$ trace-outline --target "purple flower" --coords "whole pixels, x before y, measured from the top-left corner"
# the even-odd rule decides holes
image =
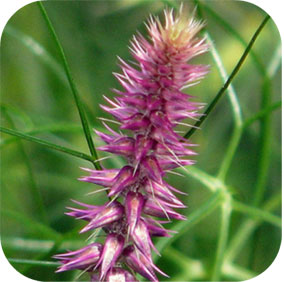
[[[109,233],[107,237],[101,256],[100,260],[98,262],[97,266],[100,265],[100,274],[99,279],[101,280],[105,277],[107,273],[115,264],[123,249],[125,240],[123,236],[112,233]]]
[[[125,204],[125,213],[127,220],[127,221],[129,228],[129,232],[131,235],[136,227],[136,226],[140,219],[142,211],[145,201],[144,196],[140,193],[136,193],[132,191],[129,191],[126,197]]]
[[[164,273],[159,269],[159,268],[154,265],[152,261],[147,258],[144,254],[134,247],[133,246],[129,246],[125,248],[123,255],[123,257],[127,265],[136,272],[143,276],[151,281],[158,281],[158,280],[155,274],[155,270],[161,274],[167,277],[169,277]]]
[[[134,243],[137,248],[147,257],[149,261],[152,261],[151,254],[151,248],[153,248],[159,255],[159,252],[158,252],[153,244],[149,233],[147,224],[141,219],[140,219],[138,224],[136,226],[131,236]]]
[[[102,245],[98,243],[94,243],[87,246],[76,251],[70,252],[68,253],[55,255],[54,258],[60,260],[63,265],[59,267],[59,269],[55,272],[61,272],[69,270],[78,269],[83,269],[81,270],[87,269],[91,271],[96,265],[100,258],[102,249]]]
[[[164,178],[169,171],[175,168],[194,164],[190,157],[196,154],[192,149],[194,145],[177,133],[176,126],[183,125],[182,120],[198,118],[201,104],[191,101],[192,96],[183,93],[182,90],[194,84],[208,72],[208,66],[188,64],[189,60],[207,51],[208,46],[196,35],[204,25],[192,18],[188,19],[181,13],[174,17],[173,10],[165,10],[165,22],[163,26],[157,18],[150,17],[147,27],[151,41],[147,41],[141,34],[133,37],[130,47],[131,53],[136,63],[128,63],[119,58],[122,74],[114,73],[124,90],[113,90],[118,96],[113,101],[104,96],[109,106],[101,105],[101,108],[118,120],[120,127],[119,134],[103,122],[109,133],[94,131],[107,144],[98,148],[99,150],[124,157],[127,165],[119,169],[103,169],[99,171],[84,168],[91,175],[80,178],[80,180],[102,186],[108,191],[109,202],[99,206],[89,205],[73,201],[84,208],[80,209],[71,207],[66,214],[88,222],[80,233],[102,228],[108,237],[103,245],[95,243],[78,251],[56,256],[63,264],[58,271],[80,269],[91,272],[91,281],[127,282],[137,281],[133,274],[121,267],[126,264],[130,270],[143,276],[150,281],[159,281],[155,272],[168,276],[153,264],[152,250],[158,253],[150,237],[170,237],[175,231],[165,229],[163,225],[174,219],[186,221],[186,217],[175,210],[186,207],[174,193],[187,195],[166,182]],[[157,218],[167,219],[162,221]]]

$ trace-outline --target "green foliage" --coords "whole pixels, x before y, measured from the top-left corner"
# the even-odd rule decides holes
[[[173,1],[123,1],[57,2],[33,3],[19,10],[9,21],[2,36],[1,48],[2,88],[1,108],[2,116],[0,151],[2,156],[1,185],[2,245],[8,259],[17,270],[29,277],[42,281],[57,281],[84,280],[84,275],[78,278],[78,272],[54,274],[57,263],[50,258],[53,254],[79,248],[84,245],[85,237],[77,233],[81,224],[64,215],[65,206],[70,204],[69,198],[98,203],[105,201],[105,194],[97,194],[93,198],[84,196],[94,189],[93,185],[79,182],[75,179],[80,176],[79,166],[101,168],[97,159],[106,155],[95,150],[101,141],[93,137],[89,128],[101,128],[99,117],[110,118],[98,108],[104,94],[112,96],[110,89],[119,86],[110,73],[117,70],[116,55],[126,59],[130,58],[127,48],[128,41],[138,28],[143,34],[146,30],[142,23],[150,12],[160,14],[165,6],[177,8],[180,3]],[[280,118],[280,90],[281,78],[279,68],[281,57],[280,37],[274,24],[262,10],[245,2],[188,1],[191,10],[196,4],[199,17],[205,19],[207,23],[204,33],[211,48],[210,52],[197,61],[211,65],[211,72],[200,84],[188,90],[199,101],[207,103],[204,117],[195,125],[202,126],[201,130],[181,128],[195,143],[200,144],[198,149],[197,165],[175,171],[185,177],[170,175],[168,180],[189,194],[184,200],[189,207],[183,212],[188,216],[188,221],[171,223],[169,228],[180,232],[169,238],[156,238],[155,243],[163,258],[155,256],[155,262],[171,276],[170,281],[246,280],[264,271],[273,261],[277,254],[281,241]],[[116,167],[122,164],[120,159],[107,159],[102,162],[107,167]]]

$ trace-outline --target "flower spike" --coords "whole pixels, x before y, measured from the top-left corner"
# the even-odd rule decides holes
[[[80,180],[104,187],[88,194],[93,194],[104,190],[108,192],[109,201],[100,207],[73,201],[82,208],[68,207],[67,215],[87,221],[87,225],[79,232],[82,233],[97,229],[89,238],[93,238],[101,227],[106,234],[106,239],[103,244],[93,243],[79,250],[54,256],[62,263],[57,272],[75,269],[90,272],[91,281],[122,282],[136,281],[135,272],[150,281],[158,282],[157,273],[166,276],[152,261],[152,250],[159,254],[152,241],[152,237],[171,237],[176,231],[166,229],[163,225],[173,220],[186,220],[186,217],[175,210],[186,208],[176,194],[186,195],[186,193],[177,189],[166,182],[165,176],[174,169],[194,164],[190,158],[196,154],[192,149],[194,145],[179,134],[180,130],[177,126],[193,127],[183,120],[196,120],[201,116],[198,112],[204,105],[193,101],[193,97],[182,92],[186,88],[198,83],[208,72],[208,66],[189,63],[191,59],[207,51],[208,47],[204,39],[197,36],[204,24],[193,17],[188,17],[181,7],[180,12],[175,14],[173,10],[166,9],[164,23],[151,15],[146,25],[150,40],[139,33],[131,40],[129,49],[135,62],[127,62],[118,57],[121,73],[113,73],[124,90],[113,90],[119,97],[111,99],[104,97],[108,104],[99,106],[116,119],[113,123],[119,126],[118,133],[103,122],[107,132],[95,131],[105,144],[97,149],[125,158],[125,166],[118,168],[97,170],[83,169],[90,174],[79,179]],[[113,122],[109,119],[100,117],[102,121]]]

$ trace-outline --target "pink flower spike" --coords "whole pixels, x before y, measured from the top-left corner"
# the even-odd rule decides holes
[[[132,39],[129,48],[134,61],[126,61],[118,57],[121,73],[113,73],[121,86],[121,90],[112,89],[118,96],[111,99],[104,97],[108,105],[99,105],[117,121],[102,117],[99,120],[116,123],[120,128],[116,131],[102,121],[106,130],[94,132],[106,143],[98,148],[101,151],[124,157],[124,165],[116,169],[104,169],[100,170],[84,169],[89,175],[78,179],[104,187],[95,191],[108,191],[108,203],[98,206],[76,202],[81,208],[68,207],[67,215],[87,221],[87,225],[79,233],[83,233],[101,227],[107,236],[104,245],[95,243],[76,251],[54,256],[63,264],[57,272],[74,269],[79,269],[90,273],[91,281],[108,282],[125,282],[136,281],[135,272],[141,275],[149,281],[159,282],[155,272],[168,276],[153,264],[152,249],[159,254],[152,241],[152,237],[170,237],[176,232],[162,227],[174,219],[185,221],[186,217],[174,210],[186,207],[174,193],[188,195],[166,182],[165,177],[170,173],[177,174],[173,169],[194,164],[194,160],[188,159],[197,154],[190,148],[196,145],[182,136],[182,131],[194,126],[186,123],[195,121],[202,116],[198,111],[204,106],[196,101],[193,96],[181,92],[186,88],[198,83],[208,71],[208,66],[194,64],[189,60],[209,50],[204,38],[198,38],[197,34],[204,25],[181,10],[175,15],[173,10],[165,10],[165,20],[162,24],[157,17],[150,16],[146,26],[150,39],[149,41],[140,33]],[[89,238],[94,238],[97,232],[93,232]],[[108,156],[97,160],[99,161],[110,157]]]

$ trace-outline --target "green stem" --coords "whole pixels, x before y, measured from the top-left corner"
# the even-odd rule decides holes
[[[179,264],[180,269],[177,270],[183,270],[181,271],[185,273],[180,273],[179,272],[181,280],[186,275],[187,280],[186,281],[204,280],[206,276],[206,270],[205,265],[202,261],[195,259],[193,259],[189,257],[181,252],[170,246],[168,248],[164,250],[163,255],[167,259],[175,263],[178,262]],[[175,281],[179,281],[179,276],[174,276]]]
[[[186,175],[192,177],[197,180],[206,187],[213,192],[216,191],[217,188],[224,185],[218,180],[218,179],[212,176],[201,170],[195,166],[191,166],[185,170],[180,168],[176,170],[178,170],[181,173]]]
[[[228,239],[230,222],[231,210],[231,204],[229,198],[227,199],[223,203],[221,207],[221,222],[219,236],[217,244],[216,258],[215,258],[212,276],[210,281],[218,281],[220,280],[223,269],[225,254]]]
[[[206,12],[214,18],[219,24],[221,28],[223,28],[233,35],[235,38],[236,39],[245,47],[247,46],[247,42],[246,41],[231,25],[213,10],[208,5],[202,4],[202,6]],[[256,70],[260,72],[260,74],[265,75],[266,71],[264,66],[259,56],[252,50],[251,50],[250,54],[255,64],[256,68]],[[200,7],[200,1],[195,1],[198,2]]]
[[[270,114],[264,116],[261,120],[261,124],[259,148],[259,155],[257,176],[255,192],[253,199],[253,205],[258,206],[262,201],[264,196],[266,183],[267,183],[268,170],[270,166],[270,162],[271,142],[272,138],[271,131],[271,119]],[[270,106],[271,100],[271,94],[270,96],[271,88],[271,80],[267,77],[264,82],[263,87],[263,91],[261,104],[262,108],[266,108],[266,107]]]
[[[218,102],[223,95],[239,71],[241,67],[246,59],[250,51],[259,35],[267,22],[270,18],[270,17],[271,16],[267,15],[262,22],[254,34],[249,43],[247,47],[232,72],[223,86],[219,91],[204,113],[199,120],[194,125],[194,127],[189,130],[184,136],[185,138],[189,138],[196,130],[197,127],[198,129],[215,107]]]
[[[218,173],[218,178],[223,181],[224,181],[232,162],[241,139],[242,133],[243,132],[242,127],[235,127],[232,134],[228,147],[226,151],[225,156],[222,163]]]
[[[92,157],[83,153],[74,150],[58,145],[51,143],[47,141],[18,131],[2,127],[0,127],[0,132],[1,132],[21,138],[44,146],[48,148],[62,152],[79,158],[82,159],[95,163],[95,159]]]
[[[53,26],[43,5],[39,0],[38,4],[44,18],[50,31],[55,42],[63,63],[63,65],[72,93],[78,110],[85,136],[91,155],[97,160],[98,156],[92,139],[89,127],[81,100],[76,86],[74,81],[63,49]],[[101,169],[99,162],[95,162],[94,165],[96,169]]]
[[[40,133],[47,133],[62,132],[66,132],[68,133],[73,132],[77,132],[81,131],[81,127],[80,125],[64,123],[65,124],[59,123],[55,123],[57,124],[49,124],[42,126],[38,128],[33,128],[32,130],[26,131],[23,133],[30,135],[36,135]],[[16,137],[12,137],[10,138],[4,138],[6,139],[0,141],[0,148],[1,150],[4,146],[9,144],[18,140],[18,138]]]
[[[61,264],[57,262],[47,261],[40,261],[34,260],[24,259],[8,258],[8,261],[13,264],[27,264],[37,266],[43,266],[56,267],[60,265]]]
[[[282,46],[281,41],[280,43],[277,47],[275,52],[269,65],[268,68],[267,72],[270,78],[272,78],[275,74],[280,66],[282,61]]]
[[[268,212],[252,206],[247,205],[235,200],[232,201],[233,208],[234,210],[247,215],[258,218],[262,219],[262,220],[270,223],[280,228],[282,227],[282,221],[281,217],[279,217]]]
[[[248,280],[257,276],[259,274],[255,272],[242,267],[235,264],[232,264],[226,263],[223,268],[223,276],[229,279],[227,280],[230,281],[231,281],[233,277],[233,280],[242,281]]]
[[[240,141],[242,134],[242,129],[243,121],[240,104],[239,103],[238,97],[232,85],[233,84],[229,85],[227,90],[228,92],[228,97],[231,104],[234,120],[234,127],[232,136],[229,143],[227,151],[226,151],[224,159],[219,170],[218,177],[220,180],[224,181],[231,164],[233,158]],[[213,41],[210,36],[208,32],[206,32],[207,41],[211,47],[211,53],[220,73],[222,79],[224,83],[227,81],[228,77],[227,73],[224,67],[220,56],[217,50],[214,45]]]
[[[251,235],[261,223],[262,222],[261,218],[255,219],[248,218],[240,226],[234,236],[231,240],[226,253],[226,261],[229,262],[233,262],[237,256],[243,249],[243,247],[247,241],[251,236]],[[270,212],[274,210],[281,205],[281,194],[277,194],[267,201],[267,203],[263,206],[262,210],[265,211]]]
[[[253,123],[258,120],[262,119],[263,118],[267,115],[271,114],[274,110],[281,109],[282,103],[283,102],[279,101],[272,104],[273,105],[268,106],[251,117],[246,120],[243,126],[243,128],[247,128],[248,127]]]

